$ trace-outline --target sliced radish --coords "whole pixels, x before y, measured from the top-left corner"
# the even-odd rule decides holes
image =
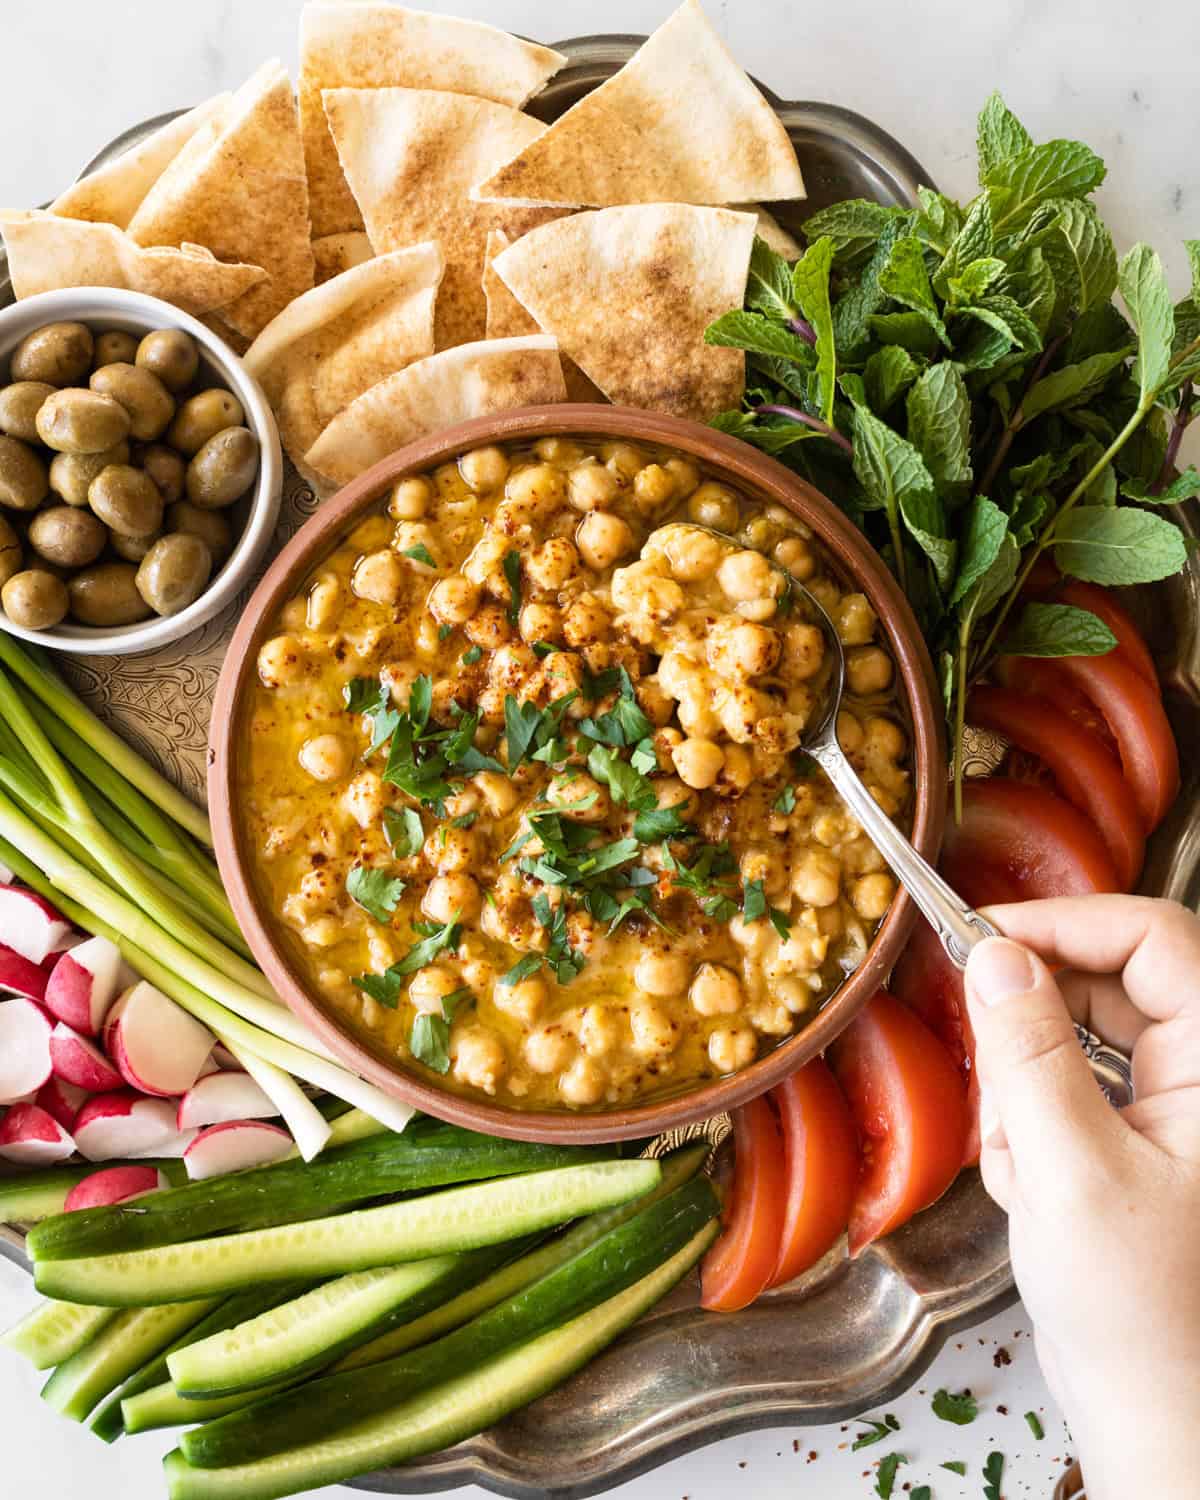
[[[180,1130],[242,1120],[271,1119],[280,1113],[271,1100],[247,1073],[221,1071],[202,1077],[179,1101],[177,1123]]]
[[[33,963],[40,964],[74,932],[72,926],[53,905],[37,893],[14,885],[0,885],[0,940]]]
[[[63,1211],[68,1212],[95,1207],[109,1206],[135,1198],[167,1186],[166,1178],[154,1167],[121,1165],[93,1173],[75,1185],[66,1195]]]
[[[9,1104],[36,1093],[51,1075],[50,1042],[52,1026],[44,1011],[33,1001],[23,998],[0,1001],[0,1104]]]
[[[0,1158],[20,1165],[45,1166],[61,1162],[73,1154],[76,1147],[71,1135],[46,1111],[35,1104],[26,1103],[13,1106],[0,1122]]]
[[[88,1091],[56,1076],[52,1076],[37,1093],[35,1102],[49,1113],[66,1131],[72,1131],[79,1112],[89,1096]],[[51,1042],[53,1050],[53,1033]]]
[[[173,1132],[171,1136],[151,1149],[133,1151],[129,1153],[130,1159],[137,1160],[148,1158],[166,1158],[177,1159],[182,1158],[199,1133],[198,1129],[191,1128]],[[173,1105],[175,1101],[167,1101]]]
[[[122,959],[114,943],[103,937],[93,937],[85,940],[56,960],[45,990],[45,1004],[54,1016],[84,1035],[95,1036],[100,1033],[105,1017],[117,995]]]
[[[90,1093],[99,1093],[120,1089],[125,1081],[121,1074],[95,1044],[60,1021],[54,1028],[50,1040],[50,1052],[53,1071],[56,1076]]]
[[[166,996],[147,982],[140,982],[117,999],[104,1026],[104,1045],[127,1083],[147,1094],[174,1098],[187,1092],[195,1083],[215,1043],[211,1033]]]
[[[146,1154],[152,1155],[175,1136],[174,1104],[162,1099],[148,1098],[130,1089],[93,1096],[81,1109],[73,1132],[78,1151],[89,1160],[100,1161]]]
[[[292,1138],[284,1129],[258,1121],[238,1121],[214,1125],[200,1132],[184,1154],[184,1162],[190,1179],[197,1180],[274,1162],[289,1154],[293,1146]]]
[[[4,944],[0,944],[0,990],[36,1001],[40,1004],[44,1002],[48,981],[46,970],[40,965],[32,962],[14,949]]]

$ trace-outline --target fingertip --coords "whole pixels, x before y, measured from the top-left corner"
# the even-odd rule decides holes
[[[1020,944],[1003,937],[988,937],[977,944],[969,955],[964,977],[969,999],[984,1007],[990,1007],[1027,993],[1035,986],[1039,977],[1034,956]]]

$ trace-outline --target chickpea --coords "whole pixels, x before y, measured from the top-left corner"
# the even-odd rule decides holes
[[[424,853],[439,874],[457,874],[467,872],[476,864],[478,857],[477,839],[472,830],[445,825],[436,829],[426,841]]]
[[[615,441],[603,444],[600,449],[601,457],[622,488],[628,487],[644,464],[643,457],[637,448],[627,442]]]
[[[812,848],[804,852],[796,867],[793,878],[793,890],[801,902],[814,907],[826,907],[837,901],[840,889],[841,867],[838,858],[827,849]]]
[[[541,641],[556,643],[562,639],[563,624],[561,611],[553,605],[537,601],[532,601],[522,606],[519,617],[518,628],[522,639],[530,643]]]
[[[641,514],[649,516],[672,502],[676,497],[675,478],[665,467],[657,464],[648,464],[636,473],[633,485],[634,503]]]
[[[433,496],[433,490],[429,480],[422,476],[412,476],[398,481],[392,491],[388,506],[388,513],[391,518],[398,521],[418,520],[426,515]]]
[[[304,647],[293,636],[281,635],[265,642],[259,653],[257,665],[260,679],[267,688],[276,688],[298,681],[307,670],[308,658]]]
[[[656,798],[656,805],[659,810],[673,808],[678,809],[680,817],[686,821],[694,818],[700,809],[701,799],[697,792],[685,786],[681,780],[672,776],[656,777],[652,782]]]
[[[505,486],[505,497],[518,514],[524,515],[527,523],[548,518],[563,505],[566,494],[566,482],[561,470],[541,462],[518,470],[510,475]]]
[[[593,594],[582,594],[568,607],[563,618],[563,635],[568,644],[574,647],[581,647],[601,640],[612,629],[612,619],[604,604]]]
[[[582,521],[576,534],[579,553],[586,565],[598,571],[606,570],[637,547],[634,535],[626,522],[614,515],[602,513],[591,513]]]
[[[717,579],[725,595],[735,603],[751,601],[773,597],[777,583],[777,577],[764,557],[758,552],[746,549],[726,554],[717,571]]]
[[[471,618],[480,602],[481,592],[479,586],[460,574],[452,574],[436,582],[428,594],[427,605],[434,617],[439,623],[456,625],[465,623]]]
[[[670,775],[674,770],[673,752],[684,742],[685,736],[675,727],[665,727],[655,731],[652,741],[660,771]]]
[[[309,629],[317,631],[331,623],[338,613],[342,597],[341,584],[336,574],[328,573],[320,576],[309,591],[306,603],[306,624]]]
[[[470,642],[487,650],[494,650],[513,638],[513,629],[508,620],[505,608],[498,602],[487,602],[480,606],[464,626],[464,633]]]
[[[302,939],[308,946],[321,948],[332,947],[342,937],[342,927],[339,919],[331,915],[325,915],[305,924],[301,932]]]
[[[898,761],[903,756],[906,745],[906,738],[902,729],[893,721],[885,717],[871,716],[863,727],[862,748],[865,755],[878,757],[890,761]]]
[[[694,1010],[700,1015],[707,1016],[736,1013],[742,1005],[741,984],[736,974],[730,969],[722,965],[711,963],[703,963],[696,972],[689,990],[689,1000]]]
[[[811,547],[803,538],[796,536],[788,536],[775,543],[772,553],[774,560],[798,581],[805,584],[811,578],[816,569],[816,560]]]
[[[721,532],[732,532],[737,525],[739,510],[738,498],[732,490],[723,485],[707,481],[698,486],[691,495],[688,504],[688,515],[695,522]]]
[[[848,831],[846,817],[839,812],[829,811],[822,813],[813,820],[811,832],[814,839],[826,848],[831,849],[842,842]]]
[[[746,684],[740,684],[725,691],[720,700],[717,712],[723,728],[730,739],[739,744],[749,743],[754,737],[756,728],[762,720],[770,714],[772,702],[766,695]]]
[[[720,746],[710,739],[693,737],[686,739],[671,751],[671,759],[680,778],[687,786],[699,790],[709,788],[715,783],[724,763],[724,755]]]
[[[690,977],[690,963],[682,953],[669,951],[657,952],[651,950],[643,953],[634,967],[634,982],[639,989],[650,995],[658,997],[669,997],[684,993]]]
[[[755,1060],[757,1052],[757,1040],[754,1032],[748,1025],[719,1026],[710,1033],[708,1043],[708,1056],[713,1066],[721,1073],[732,1073],[745,1067]]]
[[[670,1053],[678,1044],[678,1023],[674,1021],[648,996],[641,996],[630,1005],[629,1017],[633,1049],[639,1056],[648,1057]]]
[[[525,561],[525,573],[530,583],[536,588],[551,592],[561,589],[580,572],[580,556],[575,546],[567,538],[553,537],[541,544]]]
[[[842,748],[848,756],[856,754],[864,744],[864,729],[862,723],[854,713],[843,708],[838,714],[837,725],[837,738]]]
[[[635,695],[640,708],[657,728],[668,724],[674,711],[674,701],[654,676],[639,680],[635,687]]]
[[[542,1013],[549,998],[548,984],[540,975],[535,975],[509,986],[497,982],[492,994],[493,1002],[505,1013],[527,1025],[532,1025]]]
[[[410,1002],[418,1012],[425,1014],[444,1015],[443,1000],[461,987],[460,978],[445,965],[434,963],[416,972],[410,980],[407,995]]]
[[[567,500],[576,511],[587,512],[610,506],[614,503],[618,492],[618,479],[611,471],[592,456],[571,470],[568,479]]]
[[[767,675],[775,666],[781,654],[781,643],[778,633],[762,625],[746,622],[733,625],[726,631],[715,632],[709,637],[708,654],[710,665],[745,678],[754,678]]]
[[[687,499],[696,489],[700,481],[699,470],[689,459],[674,457],[667,460],[664,467],[673,480],[675,489],[674,497],[680,500]]]
[[[878,872],[864,875],[854,882],[850,890],[850,900],[855,910],[864,920],[877,921],[885,915],[895,894],[895,881],[889,873]]]
[[[562,1072],[574,1050],[574,1042],[561,1026],[549,1025],[532,1032],[526,1040],[524,1048],[525,1060],[534,1071],[540,1074],[552,1074]]]
[[[750,752],[740,745],[727,745],[724,750],[724,762],[717,786],[718,792],[728,791],[736,794],[745,791],[755,778],[754,758]]]
[[[490,1095],[495,1094],[507,1070],[507,1060],[503,1045],[496,1033],[482,1026],[475,1026],[454,1035],[451,1041],[450,1052],[454,1076],[461,1081]]]
[[[374,770],[364,770],[350,782],[343,796],[343,805],[357,824],[365,830],[381,818],[385,803],[382,779]]]
[[[430,919],[444,924],[460,918],[470,923],[478,917],[481,904],[480,890],[476,882],[471,876],[461,873],[436,875],[427,888],[422,903],[422,911]]]
[[[815,676],[821,670],[825,653],[825,640],[823,632],[817,625],[798,623],[787,627],[784,633],[782,658],[783,662],[782,671],[789,678],[805,681]]]
[[[538,457],[546,462],[569,466],[577,463],[585,456],[583,448],[575,441],[561,436],[552,436],[540,439],[534,444],[534,451]]]
[[[315,780],[325,782],[340,780],[346,775],[350,765],[350,751],[341,736],[332,733],[316,736],[305,741],[300,750],[298,758],[303,769]]]
[[[583,1008],[579,1028],[579,1037],[582,1048],[591,1057],[602,1057],[615,1051],[618,1041],[618,1023],[610,1007],[602,1004],[591,1004]]]
[[[846,677],[849,691],[858,696],[865,696],[886,691],[891,685],[893,678],[893,663],[888,653],[878,646],[853,647],[846,655]]]
[[[842,643],[847,646],[855,646],[869,644],[874,636],[877,617],[865,595],[851,592],[843,597],[833,617]]]
[[[603,1075],[594,1061],[580,1055],[559,1080],[559,1091],[564,1101],[570,1104],[584,1106],[598,1102],[602,1096],[604,1085]]]
[[[890,817],[895,817],[899,811],[901,801],[888,789],[872,782],[867,782],[866,787],[871,796],[886,814]]]
[[[503,817],[515,807],[518,799],[518,793],[509,777],[500,772],[492,771],[481,771],[474,776],[473,782],[483,799],[489,813],[494,818]]]
[[[465,453],[459,460],[459,471],[466,484],[476,493],[497,490],[504,484],[508,476],[509,464],[507,457],[501,448],[491,445]]]
[[[354,568],[351,579],[351,587],[356,596],[382,606],[393,606],[398,602],[403,589],[405,571],[402,561],[388,548],[362,556]]]
[[[685,582],[696,582],[708,579],[716,572],[725,551],[719,540],[703,532],[683,530],[670,538],[665,551],[674,577]]]

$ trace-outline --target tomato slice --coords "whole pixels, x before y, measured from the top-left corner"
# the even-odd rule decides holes
[[[1071,580],[1064,583],[1055,595],[1056,601],[1089,611],[1097,616],[1109,626],[1117,640],[1117,646],[1112,654],[1122,660],[1153,686],[1156,692],[1160,691],[1158,676],[1152,656],[1131,616],[1111,591],[1098,585],[1076,580]]]
[[[856,1256],[870,1243],[904,1224],[913,1214],[935,1201],[949,1186],[961,1168],[967,1129],[966,1092],[951,1055],[917,1016],[886,990],[880,990],[830,1048],[830,1065],[845,1095],[858,1130],[861,1152],[860,1173],[849,1223],[849,1254]]]
[[[1105,745],[1050,701],[1000,687],[982,686],[973,690],[967,705],[969,722],[997,733],[1040,760],[1051,771],[1056,786],[1072,805],[1085,814],[1107,844],[1122,890],[1132,890],[1138,881],[1144,857],[1144,837],[1137,807],[1117,760]]]
[[[705,1256],[701,1268],[701,1305],[710,1310],[733,1311],[749,1305],[769,1283],[779,1257],[786,1193],[784,1149],[779,1126],[766,1097],[759,1097],[733,1113],[735,1162],[732,1186],[724,1218],[724,1231]]]
[[[820,1260],[847,1227],[858,1177],[858,1140],[849,1108],[830,1070],[820,1058],[815,1058],[772,1091],[771,1099],[778,1112],[782,1132],[786,1178],[786,1193],[780,1254],[769,1284],[778,1285],[789,1281]]]
[[[1084,695],[1103,717],[1117,745],[1124,775],[1130,785],[1146,834],[1159,825],[1178,793],[1180,778],[1177,746],[1158,691],[1114,651],[1106,656],[1044,659],[1001,657],[996,673],[1006,686],[1057,702],[1073,693]]]

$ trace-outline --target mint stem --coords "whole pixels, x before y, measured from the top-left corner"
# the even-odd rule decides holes
[[[1027,382],[1020,401],[1012,413],[1002,433],[996,449],[977,491],[980,496],[990,496],[991,488],[1008,453],[1014,439],[1024,422],[1024,402],[1030,391],[1042,377],[1067,336],[1065,332],[1057,337],[1044,349]]]
[[[1169,437],[1159,474],[1149,492],[1153,496],[1161,495],[1169,483],[1174,472],[1184,433],[1191,419],[1191,408],[1193,396],[1192,388],[1188,387],[1182,394]]]
[[[779,415],[810,428],[834,442],[848,454],[852,455],[853,449],[851,442],[835,428],[829,424],[794,407],[764,403],[753,408],[756,413]]]
[[[786,319],[786,324],[791,331],[808,344],[815,346],[817,342],[817,335],[812,325],[807,320],[798,317]]]

